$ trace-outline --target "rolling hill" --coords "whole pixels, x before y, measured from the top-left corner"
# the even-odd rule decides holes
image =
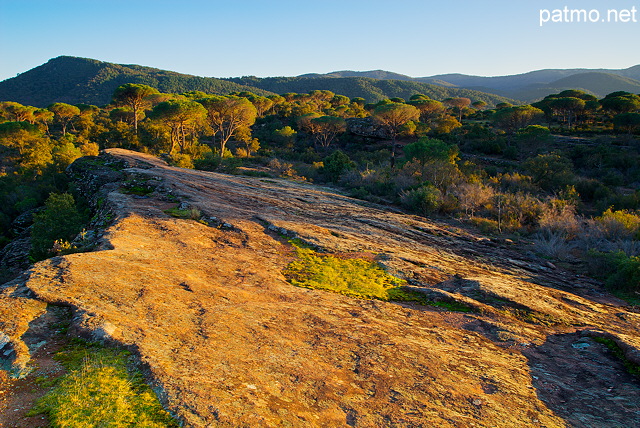
[[[44,107],[54,102],[64,102],[73,104],[82,103],[101,105],[109,103],[115,87],[127,83],[138,83],[150,85],[166,93],[179,93],[196,90],[214,94],[226,94],[236,91],[249,91],[266,96],[269,92],[254,88],[246,87],[226,80],[188,75],[144,66],[115,64],[91,59],[63,56],[50,60],[46,63],[12,78],[0,82],[0,101],[16,101],[23,104]]]
[[[358,77],[355,71],[353,77],[280,77],[266,78],[248,77],[225,79],[193,76],[144,66],[116,64],[90,59],[62,56],[52,59],[44,64],[10,79],[0,82],[0,101],[15,101],[25,104],[43,107],[55,102],[82,103],[101,105],[108,103],[115,88],[123,83],[140,83],[152,86],[166,93],[179,93],[196,90],[216,94],[247,91],[262,95],[291,92],[304,93],[314,90],[328,90],[350,97],[362,97],[371,103],[385,98],[401,97],[406,99],[419,92],[437,99],[452,97],[468,97],[474,100],[482,100],[492,105],[509,100],[501,96],[460,88],[452,88],[413,81],[377,79],[369,77]],[[380,71],[378,77],[401,76]]]
[[[388,80],[405,80],[412,81],[415,79],[406,75],[382,70],[360,71],[344,70],[342,71],[337,71],[325,74],[319,74],[313,73],[297,76],[300,77],[313,78],[334,77],[338,78],[343,77],[361,77]]]

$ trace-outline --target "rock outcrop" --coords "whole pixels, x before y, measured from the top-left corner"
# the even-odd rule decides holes
[[[388,131],[382,126],[376,123],[370,118],[350,118],[346,120],[348,131],[353,134],[364,137],[380,139],[386,139],[390,138]]]
[[[113,148],[108,155],[120,163],[113,176],[86,190],[99,196],[106,232],[96,234],[96,251],[53,258],[36,264],[24,277],[4,286],[0,299],[0,329],[17,368],[30,354],[22,339],[31,322],[44,313],[47,303],[74,307],[73,332],[126,346],[137,354],[166,401],[167,407],[189,427],[289,426],[296,427],[493,427],[632,426],[640,420],[640,382],[624,371],[622,364],[592,337],[606,336],[619,343],[631,360],[639,354],[640,313],[607,294],[596,281],[564,271],[518,248],[523,245],[483,239],[452,224],[438,223],[343,196],[334,190],[280,179],[260,179],[173,168],[154,157]],[[295,255],[282,236],[296,237],[326,252],[354,255],[367,254],[433,300],[471,308],[470,312],[454,312],[437,307],[359,299],[291,286],[281,273]],[[201,221],[173,218],[164,212],[181,204],[201,214]],[[81,178],[93,175],[87,163],[73,166]],[[126,191],[143,187],[145,192]]]

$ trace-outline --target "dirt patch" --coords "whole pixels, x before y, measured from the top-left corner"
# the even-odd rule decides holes
[[[38,428],[48,426],[48,419],[45,415],[27,416],[27,412],[32,409],[36,402],[48,391],[51,380],[63,375],[65,371],[61,364],[54,359],[54,355],[62,349],[68,342],[65,325],[69,322],[70,312],[69,308],[51,307],[47,312],[32,322],[32,327],[23,337],[28,345],[31,352],[31,359],[28,366],[32,369],[26,377],[19,379],[9,377],[9,373],[5,371],[0,371],[0,426],[15,428]]]

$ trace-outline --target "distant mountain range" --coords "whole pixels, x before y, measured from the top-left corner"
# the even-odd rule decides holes
[[[530,102],[538,100],[549,94],[560,92],[567,89],[582,89],[599,97],[603,97],[609,93],[621,90],[636,93],[640,93],[640,64],[626,69],[551,69],[534,71],[522,74],[503,76],[487,77],[458,74],[446,74],[427,77],[419,77],[415,78],[404,75],[381,70],[377,70],[361,72],[349,71],[338,71],[325,74],[306,74],[301,77],[322,78],[365,77],[379,79],[391,79],[433,84],[449,88],[465,88],[500,95],[525,102]]]
[[[12,78],[0,82],[0,101],[16,101],[23,104],[44,107],[54,102],[79,103],[102,105],[109,103],[115,88],[124,83],[140,83],[150,85],[165,93],[181,93],[191,91],[199,91],[215,94],[224,94],[247,91],[262,95],[291,92],[304,93],[314,90],[327,90],[350,97],[361,97],[371,103],[385,98],[401,97],[406,99],[419,92],[436,99],[451,97],[468,97],[474,100],[483,100],[491,105],[510,100],[502,96],[463,88],[447,88],[439,85],[403,80],[384,80],[367,77],[291,77],[263,78],[249,77],[225,79],[193,76],[144,66],[115,64],[91,59],[63,56],[50,60],[46,63]]]
[[[289,92],[304,93],[314,90],[327,90],[350,97],[361,97],[371,103],[386,98],[400,97],[406,99],[418,92],[440,100],[450,97],[467,97],[474,101],[481,100],[493,105],[502,102],[531,102],[566,89],[582,89],[599,97],[618,90],[640,93],[640,65],[620,70],[561,69],[553,70],[540,70],[517,75],[490,77],[450,74],[416,78],[383,70],[363,71],[340,71],[324,74],[308,74],[292,77],[275,77],[261,78],[250,76],[235,78],[200,77],[137,65],[114,64],[91,59],[63,56],[50,60],[46,63],[12,78],[0,82],[0,101],[16,101],[24,104],[44,107],[54,102],[81,103],[100,105],[109,103],[114,89],[123,83],[140,83],[150,85],[165,93],[179,93],[191,91],[199,91],[215,94],[249,91],[260,95],[281,94]]]

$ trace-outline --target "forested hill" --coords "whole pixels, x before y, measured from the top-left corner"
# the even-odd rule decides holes
[[[428,84],[414,81],[378,79],[367,77],[278,77],[260,78],[252,76],[247,76],[240,78],[232,78],[227,80],[239,84],[256,87],[280,94],[289,92],[298,93],[306,93],[313,90],[329,90],[335,93],[347,96],[351,98],[361,97],[370,102],[376,102],[385,98],[399,97],[406,99],[417,93],[424,94],[434,99],[441,100],[451,97],[465,97],[476,101],[481,100],[493,105],[503,102],[514,102],[514,100],[501,96],[470,89],[445,87],[433,84]]]
[[[400,97],[407,99],[418,92],[439,100],[450,97],[467,97],[474,101],[481,100],[491,105],[512,100],[499,96],[469,89],[451,88],[418,82],[395,80],[382,80],[360,77],[326,78],[288,77],[259,78],[251,77],[224,79],[188,75],[144,66],[115,64],[91,59],[62,56],[50,60],[44,64],[0,83],[0,101],[15,101],[22,104],[43,107],[55,102],[80,103],[103,105],[109,103],[116,87],[125,83],[142,83],[156,88],[163,93],[181,93],[195,90],[217,94],[248,91],[261,95],[276,93],[280,94],[289,92],[304,93],[314,90],[327,90],[350,97],[361,97],[371,103],[386,98]]]
[[[227,80],[189,75],[137,65],[124,65],[83,58],[62,56],[52,59],[42,65],[0,83],[0,101],[15,101],[23,104],[44,107],[54,102],[64,102],[72,104],[82,103],[100,105],[108,104],[116,87],[126,83],[139,83],[149,85],[165,93],[180,93],[195,90],[216,94],[227,94],[233,92],[250,91],[260,95],[268,95],[268,92],[257,88],[250,88]]]

